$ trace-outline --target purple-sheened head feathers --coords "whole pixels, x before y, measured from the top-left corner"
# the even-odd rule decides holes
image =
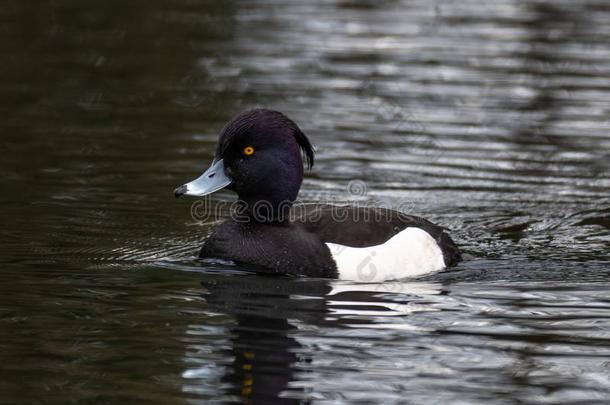
[[[290,119],[280,112],[272,110],[257,108],[245,112],[240,114],[234,118],[226,125],[221,134],[218,144],[216,155],[219,158],[224,156],[226,151],[231,148],[236,140],[243,137],[252,138],[257,138],[274,137],[273,141],[280,142],[291,137],[295,140],[304,155],[309,169],[314,165],[314,150],[312,145],[306,136],[300,129],[295,122]]]

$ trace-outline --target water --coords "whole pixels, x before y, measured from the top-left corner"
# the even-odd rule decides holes
[[[241,1],[221,2],[188,0],[140,2],[55,0],[36,3],[9,1],[0,6],[2,63],[0,69],[1,152],[0,235],[0,403],[196,403],[247,402],[512,404],[517,403],[607,403],[610,396],[610,164],[610,4],[605,1],[466,1]],[[371,285],[320,280],[297,280],[255,276],[232,267],[198,262],[193,258],[212,224],[191,218],[191,201],[173,199],[172,190],[204,169],[212,156],[218,131],[232,115],[252,106],[276,107],[295,119],[318,147],[317,163],[304,182],[300,199],[389,205],[417,213],[447,227],[469,258],[453,270],[417,280]],[[232,196],[220,193],[211,205],[229,201]]]

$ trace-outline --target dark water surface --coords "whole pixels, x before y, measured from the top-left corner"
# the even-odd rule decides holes
[[[99,1],[55,0],[32,2],[8,0],[0,4],[0,155],[0,266],[0,403],[194,403],[249,402],[506,404],[610,402],[610,2],[606,1],[304,1]],[[212,207],[233,197],[221,193],[192,218],[190,200],[173,200],[172,188],[197,176],[210,160],[219,128],[235,113],[255,105],[280,109],[297,121],[318,147],[318,162],[303,184],[301,199],[392,205],[448,226],[470,259],[451,271],[416,280],[372,285],[321,280],[291,280],[249,275],[234,268],[197,262],[193,257],[210,228]]]

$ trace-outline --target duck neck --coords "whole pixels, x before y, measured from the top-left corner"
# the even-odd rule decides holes
[[[290,211],[294,201],[292,200],[277,200],[263,199],[255,197],[248,198],[239,198],[236,208],[238,215],[244,220],[262,223],[283,223],[289,221]]]

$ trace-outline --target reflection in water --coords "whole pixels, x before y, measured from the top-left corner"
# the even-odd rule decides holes
[[[288,388],[290,382],[294,380],[293,368],[298,361],[303,361],[303,359],[298,359],[296,353],[300,346],[294,338],[288,336],[295,328],[290,325],[286,319],[276,319],[253,315],[236,317],[237,326],[232,330],[233,336],[232,341],[233,349],[231,354],[234,358],[232,373],[228,373],[222,381],[229,382],[235,389],[235,394],[239,395],[247,403],[269,403],[288,402],[299,403],[296,399],[281,398]]]
[[[295,379],[295,372],[307,359],[302,347],[294,337],[298,329],[297,325],[305,322],[319,324],[324,321],[325,309],[325,301],[319,298],[329,289],[326,281],[310,282],[295,282],[289,279],[278,279],[270,277],[239,277],[233,280],[222,277],[212,278],[208,277],[201,283],[207,291],[204,296],[211,310],[232,317],[235,323],[227,333],[231,336],[228,354],[232,360],[220,382],[229,384],[225,395],[241,398],[245,403],[299,403],[303,396],[303,388],[296,389],[290,385]],[[192,370],[185,372],[186,376],[200,374]],[[197,329],[196,325],[190,329]]]
[[[441,294],[441,286],[433,283],[401,282],[381,284],[354,284],[343,282],[313,281],[299,281],[255,276],[231,278],[223,276],[207,276],[202,283],[206,291],[204,295],[210,311],[232,317],[233,322],[227,333],[230,337],[226,354],[230,360],[221,378],[215,377],[225,389],[225,398],[237,398],[246,403],[299,403],[315,397],[316,377],[308,377],[317,363],[326,361],[323,352],[313,357],[312,348],[323,343],[316,339],[312,342],[306,331],[338,325],[349,328],[371,328],[383,330],[405,330],[420,333],[435,333],[431,327],[409,325],[404,318],[410,314],[440,310],[420,302],[426,296]],[[198,378],[209,378],[217,373],[210,372],[210,364],[187,369],[182,375],[189,381],[185,387],[186,392],[196,389]],[[206,327],[194,324],[189,327],[190,335],[198,335],[197,331]],[[194,341],[193,345],[198,346],[202,343]]]

